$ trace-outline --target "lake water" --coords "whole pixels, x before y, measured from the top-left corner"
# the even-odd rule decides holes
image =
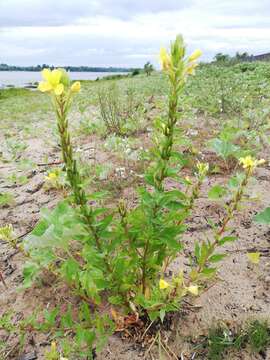
[[[10,85],[17,87],[23,87],[28,84],[36,82],[41,81],[41,76],[40,72],[18,71],[0,71],[0,88],[5,86]],[[119,74],[115,72],[111,73],[112,72],[69,72],[70,76],[72,80],[94,80],[98,78],[101,78],[105,76]]]

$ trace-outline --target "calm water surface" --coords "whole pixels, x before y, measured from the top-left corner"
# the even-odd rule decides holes
[[[41,80],[41,76],[40,72],[17,71],[0,71],[0,87],[6,87],[7,85],[11,85],[17,87],[22,87],[30,83],[37,82]],[[110,75],[117,74],[115,71],[114,73],[108,72],[69,72],[70,76],[72,80],[95,80],[95,79]]]

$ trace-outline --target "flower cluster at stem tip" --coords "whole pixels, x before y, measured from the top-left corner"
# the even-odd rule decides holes
[[[251,156],[247,156],[243,158],[241,158],[240,157],[239,162],[243,167],[243,168],[248,170],[253,171],[257,166],[262,164],[266,162],[265,161],[264,159],[257,160],[251,157]]]
[[[184,60],[184,65],[183,71],[184,75],[193,75],[195,71],[195,69],[198,65],[196,61],[202,54],[201,50],[197,49],[188,57]],[[174,69],[175,67],[173,54],[168,53],[166,49],[161,47],[160,52],[160,61],[162,68],[163,71],[168,71],[168,72]],[[179,56],[184,59],[185,53],[185,47],[183,39],[180,35],[179,37],[178,35],[177,40],[180,46],[181,52],[180,50]]]
[[[72,93],[76,93],[80,91],[81,86],[79,81],[74,82],[70,87],[70,80],[68,74],[65,69],[58,68],[60,69],[55,69],[51,71],[50,69],[43,69],[42,74],[42,76],[44,80],[39,83],[38,89],[42,92],[52,93],[57,96],[61,96],[68,88]]]

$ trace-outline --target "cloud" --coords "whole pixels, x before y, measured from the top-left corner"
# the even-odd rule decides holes
[[[170,0],[166,1],[146,0],[139,0],[135,1],[125,0],[120,0],[116,1],[112,0],[57,0],[3,0],[0,4],[0,27],[44,26],[61,26],[77,22],[85,17],[106,16],[125,19],[129,19],[139,14],[148,12],[151,13],[158,13],[164,11],[171,11],[183,9],[191,3],[187,0]]]
[[[203,50],[205,60],[211,59],[216,52],[234,53],[238,50],[253,53],[269,52],[270,25],[268,16],[270,9],[269,0],[215,0],[165,1],[158,0],[154,1],[104,0],[60,0],[56,1],[48,0],[8,0],[0,4],[0,56],[0,62],[29,65],[40,63],[48,63],[56,65],[70,65],[109,66],[142,66],[148,59],[157,65],[157,56],[160,46],[167,46],[177,33],[182,33],[188,45],[189,51],[199,47]]]

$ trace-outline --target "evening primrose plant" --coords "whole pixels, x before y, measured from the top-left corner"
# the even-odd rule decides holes
[[[68,117],[73,98],[80,89],[79,82],[71,83],[67,73],[61,69],[51,70],[45,69],[42,73],[44,79],[39,86],[40,91],[50,94],[55,112],[64,165],[71,192],[70,197],[61,202],[51,211],[44,209],[40,220],[33,231],[24,241],[24,248],[30,259],[25,268],[25,280],[28,285],[46,268],[69,286],[72,291],[98,311],[99,307],[105,300],[124,314],[135,313],[137,318],[164,319],[167,312],[179,310],[183,297],[190,296],[198,296],[207,279],[215,275],[217,271],[215,264],[223,259],[226,254],[218,252],[227,242],[235,240],[229,228],[229,224],[243,199],[248,181],[255,169],[261,162],[249,157],[240,160],[245,172],[232,178],[229,182],[231,198],[226,198],[224,218],[217,224],[212,223],[212,239],[197,239],[190,257],[190,271],[186,272],[181,268],[175,270],[171,279],[166,277],[174,262],[184,251],[183,237],[187,228],[186,221],[191,215],[200,193],[200,189],[208,174],[209,164],[198,162],[195,167],[193,180],[181,175],[181,170],[186,161],[178,146],[184,141],[179,108],[185,86],[190,76],[194,74],[201,51],[197,50],[190,56],[186,56],[186,48],[182,37],[178,36],[171,45],[170,50],[161,49],[160,58],[163,73],[167,77],[169,85],[167,100],[167,111],[155,120],[152,133],[153,145],[149,152],[149,165],[144,175],[145,184],[138,189],[136,205],[132,208],[125,199],[120,199],[118,205],[109,209],[103,206],[106,196],[103,192],[87,193],[84,184],[84,180],[74,157],[68,121]],[[220,186],[211,191],[212,195],[220,191]],[[175,184],[169,187],[168,182]]]

